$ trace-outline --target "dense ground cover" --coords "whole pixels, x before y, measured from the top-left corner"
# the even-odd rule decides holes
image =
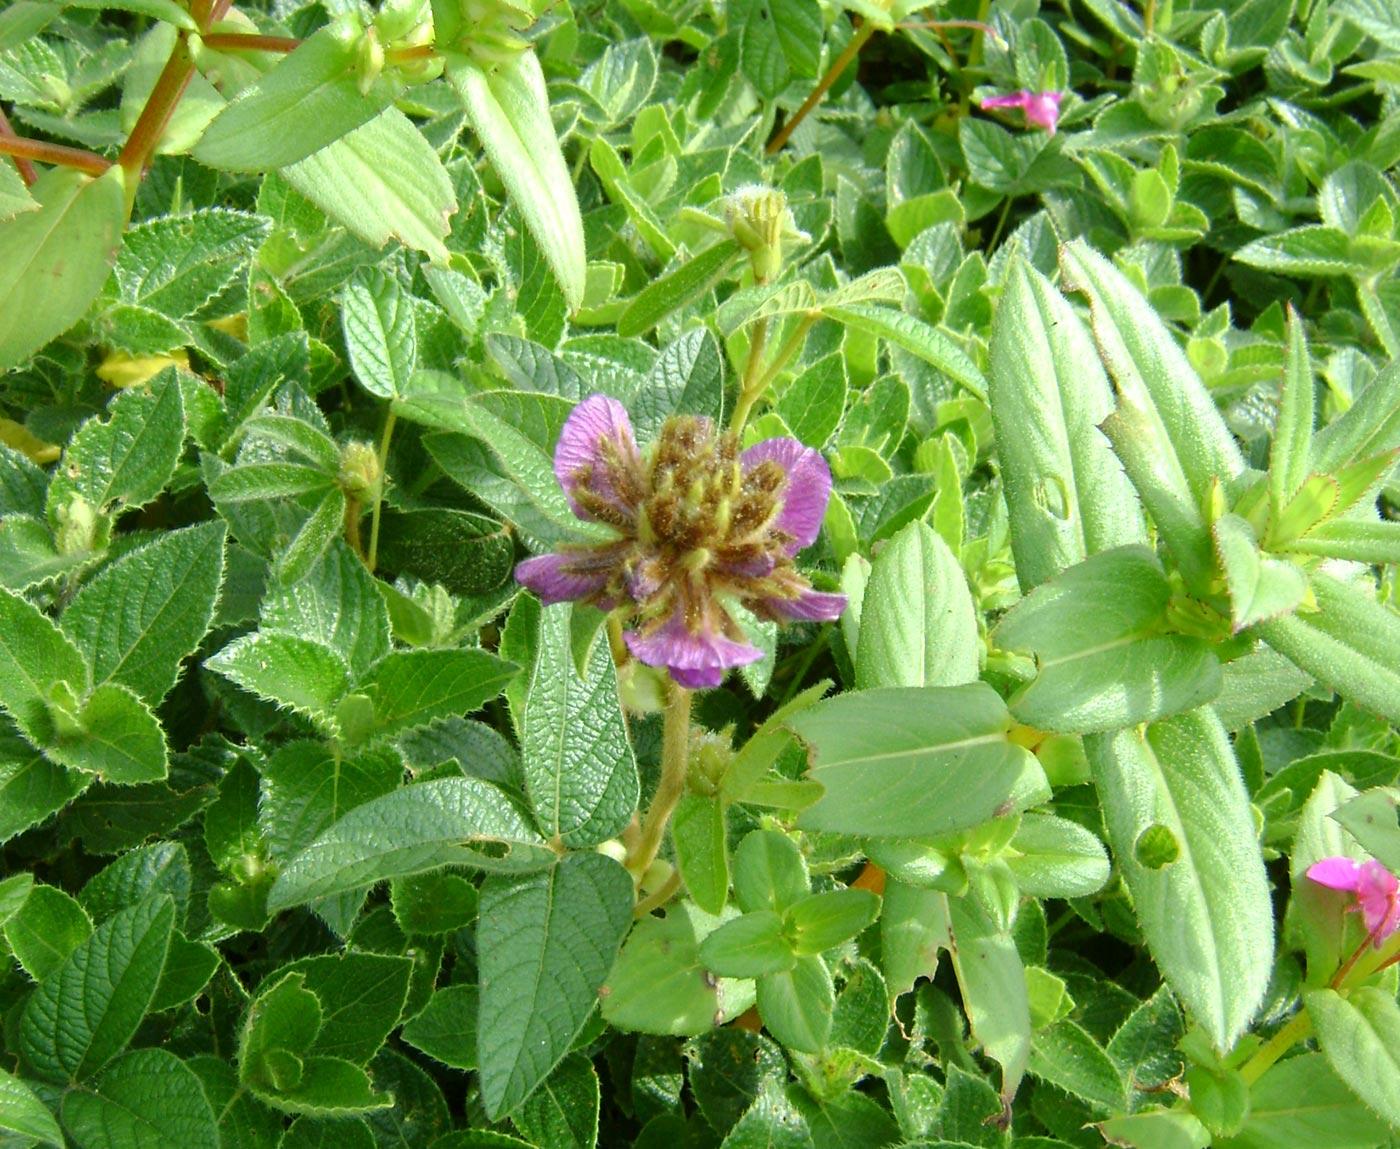
[[[1371,1149],[1400,1136],[1400,738],[1400,620],[1393,606],[1400,407],[1400,11],[1386,1],[820,0],[395,0],[378,9],[349,0],[14,0],[0,20],[0,1145],[254,1149],[654,1146]]]

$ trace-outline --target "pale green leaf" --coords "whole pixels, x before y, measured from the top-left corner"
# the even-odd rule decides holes
[[[65,1096],[62,1106],[63,1123],[80,1149],[190,1149],[194,1146],[218,1144],[219,1136],[214,1113],[197,1075],[175,1054],[155,1047],[131,1051],[111,1064],[94,1082]]]

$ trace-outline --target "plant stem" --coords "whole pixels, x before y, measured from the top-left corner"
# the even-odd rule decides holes
[[[194,73],[194,62],[188,46],[188,32],[181,29],[167,61],[118,157],[117,161],[127,174],[126,195],[128,215],[134,203],[141,175],[150,161]],[[202,34],[228,11],[233,0],[192,0],[191,12]]]
[[[765,154],[772,155],[781,150],[797,127],[820,102],[826,93],[840,77],[876,31],[876,26],[869,21],[864,21],[845,48],[818,82],[810,95],[767,145]]]
[[[37,181],[38,175],[29,159],[21,156],[14,156],[14,164],[22,180],[26,187],[31,186]],[[0,107],[0,142],[17,138],[7,117]]]
[[[757,322],[751,338],[741,384],[740,396],[731,419],[731,430],[737,434],[741,433],[754,403],[761,392],[759,371],[769,332],[770,319],[766,317]]]
[[[670,818],[685,790],[688,765],[691,703],[691,691],[671,681],[663,731],[663,745],[660,781],[642,823],[640,836],[626,863],[628,871],[639,879],[655,861]]]
[[[111,162],[96,154],[86,150],[8,134],[0,134],[0,154],[14,157],[17,167],[22,163],[21,174],[27,184],[32,185],[35,180],[24,176],[25,169],[37,179],[34,168],[27,161],[34,160],[74,168],[95,176],[101,176],[112,166]]]
[[[1240,1074],[1246,1084],[1252,1085],[1284,1054],[1295,1045],[1309,1037],[1312,1030],[1311,1016],[1303,1008],[1263,1046],[1259,1049],[1241,1069]]]
[[[1000,239],[1008,218],[1012,201],[1010,196],[1006,196],[992,236],[987,247],[988,252],[994,251]]]
[[[303,43],[299,38],[237,33],[211,33],[202,37],[202,41],[205,46],[216,51],[261,51],[281,53],[290,53]]]
[[[396,421],[396,413],[390,407],[386,412],[384,427],[377,454],[379,478],[379,484],[372,507],[370,536],[368,551],[365,560],[368,570],[373,574],[377,564],[377,553],[384,486],[386,479],[388,452]]]
[[[680,873],[676,871],[670,875],[661,887],[638,902],[633,911],[634,918],[640,919],[666,903],[676,892],[679,888],[681,881]]]
[[[361,535],[360,523],[363,511],[362,505],[359,499],[347,495],[345,501],[345,510],[343,524],[343,531],[346,542],[358,557],[364,558]]]

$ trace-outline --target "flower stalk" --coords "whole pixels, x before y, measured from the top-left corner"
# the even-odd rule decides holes
[[[383,478],[387,473],[388,453],[396,422],[396,413],[390,407],[386,412],[384,426],[377,454],[379,485],[373,495],[369,544],[365,559],[367,569],[373,574],[377,565],[377,554],[383,498]]]
[[[37,180],[38,174],[28,158],[7,153],[13,156],[13,161],[22,181],[26,187],[32,186]],[[2,108],[0,108],[0,144],[18,138]]]
[[[90,151],[9,134],[0,134],[0,154],[11,156],[18,167],[22,162],[25,166],[20,168],[22,178],[30,187],[38,176],[29,161],[33,160],[73,168],[94,176],[101,176],[112,166],[110,161]],[[33,178],[24,176],[25,167],[28,171]]]
[[[855,59],[877,29],[875,23],[864,21],[800,107],[769,142],[765,150],[767,155],[773,155],[780,151],[796,129],[821,101],[825,95]]]
[[[638,881],[645,874],[657,857],[669,821],[685,790],[688,770],[691,703],[692,692],[677,683],[671,682],[664,721],[661,777],[651,803],[642,822],[640,836],[634,849],[629,851],[626,867]]]

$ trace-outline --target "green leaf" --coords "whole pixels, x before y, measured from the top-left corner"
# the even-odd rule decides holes
[[[284,866],[268,896],[269,911],[278,910],[390,879],[452,865],[492,867],[539,866],[545,859],[538,836],[500,791],[476,778],[457,777],[411,785],[358,806],[347,813]],[[473,842],[497,843],[508,848],[504,857],[472,848]]]
[[[166,777],[168,770],[168,754],[163,729],[151,709],[127,687],[110,681],[95,688],[70,719],[74,729],[68,729],[67,721],[45,748],[49,756],[64,765],[97,775],[103,781],[123,785],[157,781]]]
[[[655,440],[668,416],[682,414],[702,415],[721,425],[724,411],[724,378],[723,359],[718,343],[708,329],[703,327],[686,333],[663,349],[639,389],[630,409],[636,435],[642,443]]]
[[[587,656],[585,672],[581,677],[576,668],[571,645],[571,607],[562,603],[542,611],[534,671],[525,706],[522,752],[526,786],[542,834],[571,847],[591,846],[615,836],[632,817],[639,795],[639,782],[621,708],[611,653],[606,643],[595,639]]]
[[[794,1104],[787,1091],[771,1080],[765,1084],[752,1104],[730,1130],[722,1144],[722,1149],[809,1149],[816,1144],[802,1113]]]
[[[1074,288],[1088,296],[1095,337],[1103,359],[1113,377],[1121,403],[1146,413],[1160,429],[1197,506],[1203,506],[1214,479],[1229,480],[1240,474],[1245,465],[1231,433],[1216,408],[1214,400],[1196,374],[1173,335],[1130,281],[1103,257],[1078,240],[1062,248],[1062,271]]]
[[[586,275],[586,256],[582,221],[571,175],[564,161],[549,112],[549,100],[538,58],[529,49],[493,66],[489,73],[470,61],[449,61],[447,76],[461,98],[469,120],[488,157],[551,268],[572,311],[583,303]]]
[[[374,736],[387,737],[427,724],[439,718],[467,714],[498,695],[517,672],[516,666],[479,649],[395,651],[385,657],[357,682],[357,689],[367,694],[374,703]]]
[[[886,878],[880,921],[882,969],[892,997],[908,992],[920,976],[933,977],[937,970],[939,949],[951,949],[946,895],[938,891],[914,886],[890,876]]]
[[[1037,677],[1011,699],[1012,713],[1023,723],[1045,730],[1080,733],[1114,730],[1199,706],[1219,694],[1221,677],[1218,661],[1206,641],[1184,635],[1162,634],[1173,589],[1153,552],[1144,546],[1128,546],[1098,553],[1042,584],[1007,613],[998,624],[992,639],[1002,649],[1031,652],[1037,661]]]
[[[598,1141],[601,1096],[598,1077],[591,1062],[579,1053],[565,1058],[514,1114],[512,1119],[521,1132],[534,1144],[548,1146],[552,1149],[594,1149]]]
[[[1084,897],[1097,892],[1108,882],[1110,872],[1109,861],[1103,846],[1095,835],[1076,822],[1050,814],[1027,813],[1023,816],[1008,850],[1003,855],[1021,893],[1036,897]]]
[[[0,704],[24,734],[41,746],[50,741],[54,732],[48,704],[57,686],[65,683],[71,690],[86,691],[90,671],[79,651],[48,617],[22,597],[0,588],[0,675]]]
[[[1118,1069],[1100,1044],[1075,1022],[1065,1019],[1037,1031],[1033,1036],[1029,1072],[1034,1076],[1055,1085],[1087,1103],[1096,1111],[1112,1114],[1127,1108],[1126,1088]]]
[[[80,794],[93,780],[92,776],[68,770],[51,762],[38,750],[16,737],[0,737],[0,842],[6,841],[23,831],[42,822]]]
[[[295,189],[352,234],[379,249],[394,240],[425,254],[436,264],[446,264],[449,256],[443,239],[449,234],[449,218],[457,207],[452,181],[436,152],[406,115],[390,106],[377,117],[278,173]]]
[[[682,797],[671,820],[671,837],[681,878],[692,900],[707,913],[717,914],[722,911],[728,896],[729,880],[725,804],[717,797],[688,792]]]
[[[809,895],[810,877],[805,859],[796,842],[789,836],[775,829],[760,828],[747,834],[734,854],[734,882],[735,898],[740,908],[749,913],[768,910],[783,914],[793,903]]]
[[[1288,344],[1278,417],[1271,442],[1269,466],[1269,480],[1272,507],[1280,509],[1285,507],[1311,472],[1312,439],[1315,414],[1315,398],[1312,368],[1302,321],[1290,307],[1288,319]]]
[[[286,462],[255,462],[235,466],[221,473],[208,484],[209,496],[217,502],[233,504],[295,498],[300,495],[332,489],[334,478],[320,468],[300,463]]]
[[[1103,1136],[1145,1149],[1206,1149],[1217,1144],[1227,1144],[1212,1140],[1212,1135],[1193,1114],[1180,1110],[1148,1109],[1139,1113],[1114,1117],[1098,1125]]]
[[[706,913],[688,901],[672,902],[663,916],[648,915],[635,924],[600,993],[603,1019],[618,1029],[648,1033],[690,1036],[708,1032],[743,1013],[755,1001],[752,981],[709,977],[698,953],[701,942],[725,920]],[[736,909],[728,908],[728,918],[738,915]]]
[[[1290,613],[1297,608],[1308,592],[1308,581],[1302,570],[1290,562],[1273,558],[1261,553],[1253,528],[1248,521],[1232,513],[1218,518],[1211,529],[1230,601],[1233,629],[1237,632],[1263,621]]]
[[[1400,619],[1388,608],[1365,596],[1361,591],[1322,573],[1313,573],[1310,582],[1319,610],[1305,614],[1299,613],[1261,623],[1258,630],[1272,648],[1285,655],[1306,672],[1358,704],[1400,723]]]
[[[725,977],[750,978],[791,969],[797,960],[792,946],[784,936],[784,919],[773,910],[757,910],[727,921],[704,939],[700,946],[699,957],[705,968]]]
[[[112,915],[39,985],[27,1003],[20,1024],[19,1040],[26,1060],[43,1079],[62,1083],[88,1078],[114,1058],[133,1037],[155,993],[172,935],[175,907],[168,896],[148,898]]]
[[[349,683],[348,669],[339,654],[321,643],[284,634],[253,633],[237,639],[206,661],[205,666],[258,696],[325,722],[329,721],[337,701],[344,695]]]
[[[33,887],[21,905],[3,922],[4,938],[17,962],[34,981],[41,982],[67,959],[75,948],[91,936],[93,928],[87,913],[79,903],[57,887],[39,884]]]
[[[65,1144],[62,1132],[52,1114],[24,1082],[4,1070],[0,1070],[0,1131],[62,1148]]]
[[[250,258],[269,233],[272,223],[265,217],[223,208],[212,208],[149,219],[127,230],[113,271],[122,300],[174,319],[188,317],[226,289],[247,268]]]
[[[1352,237],[1339,228],[1323,225],[1306,225],[1263,236],[1244,245],[1233,254],[1235,259],[1250,266],[1286,275],[1330,278],[1350,276],[1369,277],[1400,257],[1400,249],[1384,253],[1390,256],[1377,261],[1358,248]]]
[[[274,568],[276,574],[283,583],[293,583],[305,577],[319,560],[342,530],[346,511],[346,498],[338,488],[329,488],[292,538],[277,556]]]
[[[94,1082],[63,1097],[62,1119],[79,1149],[127,1149],[136,1145],[146,1149],[188,1149],[196,1145],[213,1145],[220,1142],[215,1116],[197,1075],[179,1058],[164,1049],[152,1048],[133,1050],[112,1063]]]
[[[366,390],[379,398],[391,399],[405,394],[417,366],[418,354],[414,300],[394,277],[377,268],[361,268],[342,292],[340,315],[350,365],[357,379]]]
[[[925,522],[912,522],[886,543],[875,559],[862,602],[856,656],[856,688],[958,686],[977,680],[982,645],[975,608],[961,566],[945,542]]]
[[[879,897],[861,888],[820,891],[797,901],[788,908],[784,921],[797,954],[822,953],[857,935],[877,918],[880,907]]]
[[[673,313],[699,301],[705,294],[718,284],[738,261],[742,253],[738,243],[731,239],[724,239],[706,248],[675,268],[653,280],[634,297],[616,321],[616,331],[619,336],[631,337],[645,334]]]
[[[881,338],[931,365],[977,398],[986,401],[986,380],[976,366],[952,340],[916,316],[873,304],[853,303],[844,305],[823,307],[824,314],[858,331]]]
[[[796,958],[790,969],[764,975],[757,981],[757,1005],[765,1027],[775,1040],[790,1049],[806,1053],[819,1054],[824,1050],[830,1032],[835,1001],[834,989],[829,970],[820,955],[812,954]]]
[[[482,1101],[492,1119],[516,1109],[566,1053],[596,1005],[598,996],[632,920],[633,886],[624,868],[600,854],[571,853],[547,870],[519,877],[489,876],[482,888],[477,943],[481,990],[478,1041]]]
[[[1273,914],[1247,793],[1224,730],[1207,707],[1168,719],[1147,728],[1085,738],[1090,766],[1100,796],[1115,859],[1131,895],[1150,951],[1168,984],[1218,1049],[1228,1049],[1251,1019],[1269,982],[1273,949]],[[1170,845],[1176,856],[1163,864],[1159,845]]]
[[[307,576],[291,584],[269,590],[261,605],[261,632],[286,634],[317,642],[335,651],[357,677],[390,652],[390,621],[379,582],[367,570],[362,560],[341,541],[330,547]]]
[[[318,1031],[306,1051],[310,1053],[340,1058],[360,1065],[368,1062],[381,1047],[391,1030],[397,1025],[407,1000],[414,963],[407,956],[351,951],[299,959],[284,966],[277,973],[294,973],[302,979],[302,986],[316,996],[321,1011]]]
[[[210,522],[167,533],[149,544],[123,555],[81,588],[64,611],[59,624],[67,636],[89,656],[94,685],[110,681],[127,686],[150,704],[158,703],[175,683],[182,659],[196,649],[209,626],[223,578],[225,529],[222,523]]]
[[[1011,933],[973,897],[947,898],[950,952],[974,1038],[1002,1068],[1001,1096],[1008,1100],[1013,1097],[1026,1070],[1031,1050],[1030,1010],[1024,966]]]
[[[832,353],[806,367],[783,391],[777,402],[775,410],[796,437],[806,445],[819,449],[825,447],[841,420],[845,405],[847,382],[844,355]]]
[[[115,165],[97,180],[67,167],[53,167],[30,190],[40,209],[20,213],[0,223],[0,371],[18,365],[81,318],[104,285],[119,247],[126,215],[123,170]]]
[[[1375,986],[1361,986],[1344,997],[1333,989],[1312,990],[1304,995],[1304,1002],[1312,1021],[1320,1048],[1338,1077],[1370,1109],[1379,1115],[1392,1127],[1400,1126],[1400,1010],[1393,996]]]
[[[1365,1107],[1356,1105],[1356,1097],[1332,1069],[1323,1053],[1311,1052],[1289,1057],[1272,1066],[1251,1088],[1249,1118],[1243,1130],[1224,1144],[1230,1149],[1269,1149],[1325,1143],[1332,1149],[1368,1149],[1386,1140],[1386,1124]]]
[[[244,89],[211,123],[192,153],[199,162],[215,168],[237,171],[265,171],[294,164],[325,148],[379,115],[403,91],[404,83],[390,70],[379,76],[366,92],[361,90],[356,64],[361,35],[348,19],[317,30],[255,83]]]
[[[1146,538],[1137,497],[1097,426],[1114,409],[1111,391],[1090,336],[1079,317],[1042,275],[1018,259],[1011,268],[994,320],[990,351],[989,398],[1011,527],[1010,538],[1020,584],[1026,593],[1092,553]]]
[[[454,984],[436,990],[424,1008],[402,1028],[401,1037],[407,1043],[437,1061],[452,1068],[463,1070],[477,1069],[476,1029],[479,1006],[479,993],[476,985]]]
[[[942,834],[970,827],[1035,804],[1049,795],[1044,775],[1031,755],[1006,739],[1012,720],[1001,699],[984,683],[963,686],[884,689],[851,693],[827,700],[789,720],[789,724],[812,749],[808,776],[824,785],[823,797],[798,817],[802,828],[877,837],[910,837]]]
[[[775,32],[790,70],[795,76],[813,78],[818,75],[823,32],[823,22],[821,10],[816,0],[766,0]]]

